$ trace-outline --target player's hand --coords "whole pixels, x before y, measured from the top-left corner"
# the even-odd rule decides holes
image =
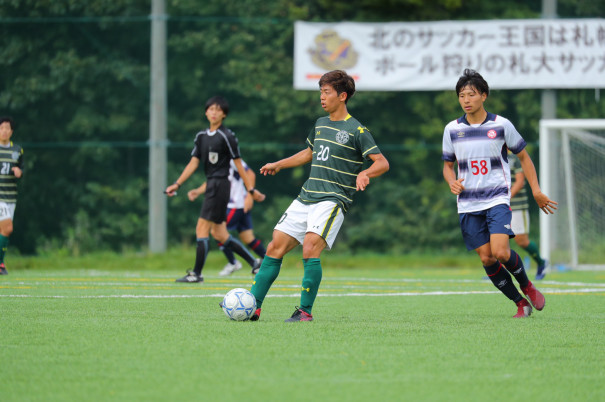
[[[187,194],[189,200],[192,201],[193,201],[198,198],[201,193],[196,189],[192,189],[194,190],[190,190]]]
[[[16,178],[20,178],[22,175],[22,170],[18,167],[14,166],[16,167],[12,167],[11,169],[13,173]]]
[[[356,179],[356,190],[359,191],[364,191],[367,186],[369,185],[370,181],[370,180],[365,171],[361,171],[358,175]]]
[[[268,174],[270,175],[274,175],[280,171],[281,170],[277,165],[277,163],[273,162],[275,163],[268,163],[261,167],[260,172],[262,174],[265,176]]]
[[[449,183],[450,189],[453,194],[458,195],[466,188],[461,184],[464,180],[464,178],[460,178],[456,180]]]
[[[266,196],[258,190],[256,189],[254,189],[254,191],[252,195],[253,200],[257,202],[261,202],[265,200]]]
[[[541,192],[538,192],[533,194],[535,200],[538,205],[543,212],[547,214],[554,214],[554,211],[558,209],[557,208],[558,203],[549,199],[548,196]]]
[[[176,195],[176,191],[177,191],[179,187],[177,184],[173,184],[169,186],[168,186],[164,192],[167,196],[172,197]]]

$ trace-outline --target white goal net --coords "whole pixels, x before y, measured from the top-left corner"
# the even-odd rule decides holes
[[[540,212],[540,250],[543,258],[547,258],[550,262],[551,267],[563,267],[573,269],[605,269],[605,119],[576,119],[562,120],[540,120],[540,183],[542,191],[558,204],[558,209],[553,216]]]

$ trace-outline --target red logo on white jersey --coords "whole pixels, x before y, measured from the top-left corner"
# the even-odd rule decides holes
[[[492,129],[487,132],[487,136],[491,139],[492,139],[496,138],[497,134],[497,132],[496,131]]]

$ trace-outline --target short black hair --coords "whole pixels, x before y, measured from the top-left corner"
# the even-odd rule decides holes
[[[2,116],[4,117],[0,117],[0,124],[5,123],[3,122],[8,122],[10,125],[12,130],[14,130],[14,122],[12,118],[8,116]]]
[[[463,89],[468,86],[475,88],[480,94],[485,94],[489,96],[489,88],[488,84],[482,76],[476,71],[472,69],[465,69],[462,76],[459,79],[456,85],[456,93],[458,96]]]
[[[227,100],[224,97],[220,96],[214,96],[207,100],[205,107],[206,111],[210,106],[215,105],[219,106],[224,113],[226,117],[227,114],[228,116],[229,108],[229,104]]]
[[[324,85],[328,85],[332,86],[339,96],[343,92],[347,92],[347,97],[345,100],[345,105],[351,97],[352,98],[355,92],[355,83],[354,79],[350,76],[343,70],[334,70],[324,74],[320,79],[319,84],[320,89]]]

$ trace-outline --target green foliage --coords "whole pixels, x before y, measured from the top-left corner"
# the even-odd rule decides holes
[[[144,248],[146,244],[148,173],[149,97],[150,2],[146,0],[41,1],[13,0],[0,3],[0,114],[12,115],[18,123],[13,140],[25,146],[26,173],[21,183],[11,247],[27,254],[58,248],[74,255],[96,249]],[[205,99],[220,93],[229,99],[232,110],[225,123],[237,133],[244,158],[254,169],[302,149],[309,129],[322,112],[316,91],[292,91],[294,21],[411,21],[500,18],[539,18],[542,4],[539,0],[498,2],[447,0],[369,0],[333,1],[249,0],[243,8],[241,0],[167,0],[168,32],[169,161],[168,181],[175,179],[188,161],[195,133],[206,126],[203,109]],[[462,114],[453,92],[360,92],[349,103],[351,113],[369,127],[392,166],[386,176],[374,180],[366,193],[358,195],[337,245],[349,251],[369,247],[386,252],[407,252],[416,248],[441,250],[460,247],[454,203],[441,177],[440,147],[444,124]],[[257,177],[258,187],[269,195],[267,201],[254,209],[257,236],[268,241],[275,223],[291,199],[295,197],[308,172],[304,167],[270,177]],[[531,145],[537,143],[541,91],[493,91],[487,104],[489,110],[509,117]],[[192,242],[200,202],[189,203],[185,192],[205,180],[199,173],[168,204],[170,245]],[[558,116],[579,118],[605,116],[605,96],[598,100],[593,90],[558,90]],[[558,0],[560,17],[591,17],[605,15],[605,2]]]

